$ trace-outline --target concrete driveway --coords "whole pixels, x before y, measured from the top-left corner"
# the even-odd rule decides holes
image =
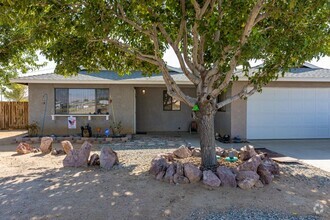
[[[282,154],[288,156],[298,159],[305,163],[319,168],[328,172],[330,172],[330,139],[315,139],[311,140],[251,140],[250,143],[252,145],[256,148],[265,148]],[[186,134],[181,136],[188,142],[192,144],[192,146],[199,147],[199,138],[197,134]],[[226,144],[216,141],[217,145],[223,148],[235,148],[237,149],[245,145],[245,143],[235,144],[234,143]]]
[[[330,172],[330,139],[320,139],[316,140],[315,139],[311,140],[258,140],[250,141],[250,144],[256,147],[265,148],[282,154],[288,156],[298,159],[306,163],[319,168],[328,172]]]

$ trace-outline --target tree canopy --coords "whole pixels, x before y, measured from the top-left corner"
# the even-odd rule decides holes
[[[47,58],[56,62],[57,66],[55,72],[61,74],[76,74],[82,66],[92,71],[104,68],[117,71],[123,74],[135,70],[142,70],[145,74],[162,73],[168,93],[190,106],[198,105],[200,110],[196,115],[202,127],[206,116],[214,116],[217,109],[238,99],[248,97],[271,81],[277,79],[279,75],[289,68],[301,65],[304,61],[330,53],[329,13],[329,4],[327,0],[236,0],[119,0],[2,0],[0,10],[2,23],[8,24],[13,33],[22,35],[17,41],[4,31],[2,38],[10,39],[1,44],[7,46],[13,43],[19,51],[10,53],[22,58],[21,51],[40,50]],[[185,95],[170,75],[163,57],[165,50],[172,47],[183,71],[196,88],[196,97]],[[243,90],[218,103],[217,96],[227,90],[233,81],[238,80],[234,70],[241,64],[248,80]],[[249,60],[260,59],[265,62],[253,74],[249,73]],[[210,150],[214,142],[210,141],[202,143],[202,155],[204,147]],[[212,125],[203,130],[212,138]]]

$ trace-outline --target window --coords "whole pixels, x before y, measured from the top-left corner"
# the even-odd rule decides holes
[[[168,95],[166,90],[164,90],[163,93],[163,110],[166,111],[180,111],[181,109],[181,105],[180,101],[177,100],[169,95]]]
[[[218,96],[217,101],[218,103],[224,101],[226,98],[226,93],[222,92],[224,93],[222,93]],[[224,106],[221,108],[217,110],[221,112],[226,112],[226,106],[228,105]]]
[[[55,114],[105,114],[108,112],[109,100],[109,89],[65,89],[55,89]]]

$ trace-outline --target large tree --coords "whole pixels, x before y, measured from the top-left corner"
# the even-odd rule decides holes
[[[29,35],[28,45],[40,50],[49,59],[58,63],[55,72],[59,74],[77,74],[81,65],[93,71],[104,67],[124,74],[134,70],[141,70],[148,74],[155,73],[162,74],[169,94],[189,106],[198,105],[200,111],[194,112],[199,125],[203,167],[208,168],[216,165],[214,131],[214,117],[218,109],[238,99],[245,98],[251,95],[273,80],[290,67],[301,65],[305,61],[329,53],[329,4],[327,0],[234,0],[77,0],[2,0],[1,15],[12,21],[13,28]],[[173,49],[179,61],[183,72],[196,88],[196,97],[191,97],[184,93],[170,75],[162,56],[169,47]],[[241,64],[248,80],[243,90],[218,103],[216,98],[227,89],[237,79],[235,68]],[[265,63],[253,73],[248,74],[249,60],[260,59]]]

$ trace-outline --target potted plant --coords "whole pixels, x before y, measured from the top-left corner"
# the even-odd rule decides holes
[[[121,133],[123,128],[122,129],[122,124],[120,120],[118,123],[114,122],[112,124],[110,127],[112,131],[114,137],[121,137]]]

